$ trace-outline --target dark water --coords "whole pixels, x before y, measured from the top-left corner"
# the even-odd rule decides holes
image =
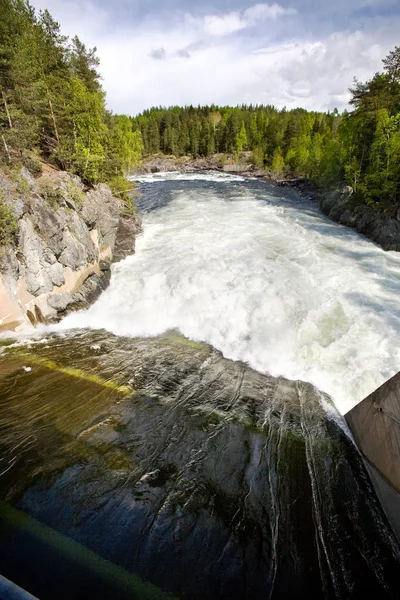
[[[209,346],[192,342],[174,333],[148,340],[117,337],[103,331],[82,331],[60,336],[53,334],[28,346],[11,346],[0,355],[0,571],[40,598],[158,598],[175,597],[192,599],[295,598],[398,598],[400,553],[378,504],[357,451],[341,427],[341,421],[329,399],[309,384],[261,375],[244,364],[227,360]]]
[[[355,401],[387,377],[397,364],[398,257],[385,253],[353,233],[326,221],[310,203],[257,182],[220,180],[211,174],[208,180],[144,182],[138,205],[144,216],[144,233],[137,243],[137,253],[113,268],[111,285],[90,311],[69,315],[56,333],[47,330],[18,344],[11,340],[0,343],[0,573],[42,599],[160,599],[164,598],[242,600],[303,598],[332,599],[399,598],[400,551],[373,491],[362,462],[331,399],[303,380],[312,381],[344,403]],[[227,356],[247,361],[233,362],[209,345],[194,342],[173,331],[179,330],[193,339],[210,341]],[[284,374],[295,381],[260,373]]]

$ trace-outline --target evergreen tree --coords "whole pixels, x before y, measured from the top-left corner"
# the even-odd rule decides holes
[[[247,136],[245,126],[243,120],[241,126],[239,133],[236,136],[236,148],[237,152],[242,152],[247,146]]]

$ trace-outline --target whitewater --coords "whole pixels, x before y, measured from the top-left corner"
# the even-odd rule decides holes
[[[138,204],[143,220],[143,233],[137,240],[136,254],[112,266],[111,284],[89,309],[71,314],[53,328],[60,332],[77,328],[105,329],[120,336],[146,337],[159,335],[168,330],[177,330],[190,339],[209,343],[229,358],[244,361],[260,372],[310,382],[333,397],[343,414],[400,369],[400,254],[384,251],[352,230],[334,223],[322,215],[312,201],[262,182],[226,175],[168,173],[139,177],[140,196]]]

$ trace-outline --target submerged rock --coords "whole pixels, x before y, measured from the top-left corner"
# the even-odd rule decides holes
[[[125,339],[102,333],[81,332],[67,338],[55,336],[28,348],[13,349],[0,355],[0,391],[1,499],[137,575],[183,599],[209,599],[365,598],[366,594],[382,598],[397,598],[399,549],[374,494],[361,459],[329,397],[308,384],[263,375],[238,362],[229,361],[207,345],[194,343],[172,333],[157,339]],[[53,559],[52,569],[33,553],[23,574],[18,563],[18,547],[0,535],[0,559],[6,576],[27,587],[33,570],[37,587],[31,590],[43,599],[55,596],[81,598],[83,592]],[[21,366],[35,366],[28,378]],[[39,571],[47,585],[40,586]]]

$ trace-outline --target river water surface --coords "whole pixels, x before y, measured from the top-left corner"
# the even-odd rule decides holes
[[[61,323],[61,328],[104,328],[118,335],[153,336],[174,328],[189,338],[208,342],[229,358],[243,361],[262,372],[310,382],[331,395],[342,412],[346,412],[400,369],[400,254],[393,252],[385,252],[355,231],[332,222],[320,213],[315,203],[299,197],[296,193],[271,186],[263,182],[216,174],[204,175],[171,173],[141,177],[139,208],[143,213],[144,234],[138,239],[136,254],[114,266],[111,285],[89,310],[71,315]]]
[[[400,368],[399,288],[400,255],[385,253],[369,241],[323,217],[312,202],[261,182],[210,173],[206,175],[159,174],[141,178],[138,204],[145,225],[134,255],[113,266],[110,286],[88,310],[70,314],[60,324],[0,340],[0,573],[43,600],[167,600],[286,600],[290,598],[328,600],[396,600],[399,596],[400,550],[372,488],[365,467],[334,401],[343,413]]]

